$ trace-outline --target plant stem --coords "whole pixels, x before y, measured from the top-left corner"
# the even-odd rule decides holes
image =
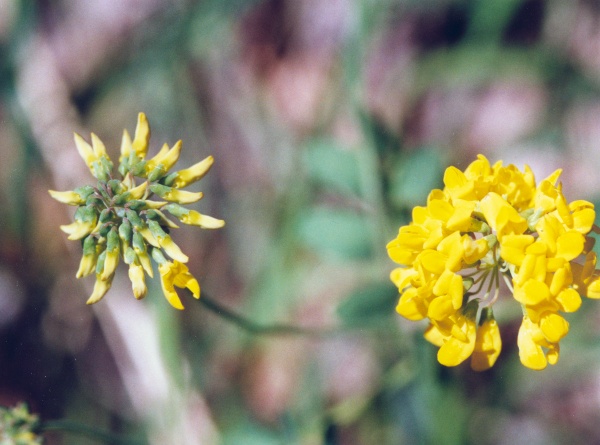
[[[122,437],[90,426],[67,420],[54,420],[50,421],[42,422],[39,428],[40,432],[56,431],[80,435],[96,441],[118,445],[146,445],[146,442],[141,440]]]
[[[233,323],[239,327],[253,334],[260,335],[266,335],[283,336],[287,335],[322,336],[334,335],[342,332],[350,328],[340,327],[312,328],[281,324],[264,325],[245,318],[214,300],[203,293],[199,301],[209,310],[221,317]]]

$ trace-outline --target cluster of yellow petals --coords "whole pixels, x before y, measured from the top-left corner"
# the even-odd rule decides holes
[[[409,320],[429,319],[430,324],[425,334],[427,340],[439,347],[438,361],[445,366],[456,366],[471,357],[471,367],[479,371],[492,367],[501,351],[500,331],[491,309],[500,294],[500,276],[504,279],[523,311],[523,319],[518,336],[520,360],[528,368],[539,370],[557,362],[559,355],[559,341],[568,333],[569,324],[561,314],[575,311],[581,306],[581,296],[600,299],[600,274],[596,269],[596,256],[592,250],[594,239],[588,235],[594,226],[595,212],[592,204],[582,200],[567,203],[558,180],[561,170],[556,171],[537,185],[533,173],[527,165],[523,172],[513,165],[503,166],[501,160],[492,166],[482,154],[463,171],[451,166],[444,172],[444,190],[435,189],[429,194],[426,206],[413,208],[411,224],[399,228],[398,236],[387,245],[389,256],[402,266],[392,271],[391,279],[401,292],[396,311]]]

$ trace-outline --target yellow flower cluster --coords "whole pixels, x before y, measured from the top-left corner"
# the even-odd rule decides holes
[[[43,438],[34,432],[39,428],[39,421],[38,416],[30,413],[26,404],[21,403],[11,408],[0,406],[0,444],[31,445],[37,445],[42,444]]]
[[[204,177],[214,163],[211,155],[189,168],[169,173],[179,159],[182,145],[180,140],[171,148],[165,143],[155,156],[146,160],[151,128],[144,113],[139,114],[133,141],[126,129],[123,133],[118,170],[118,177],[114,177],[113,164],[103,143],[95,134],[91,133],[91,145],[75,133],[75,141],[78,151],[97,181],[95,186],[87,185],[74,190],[61,192],[50,190],[51,196],[58,201],[78,207],[75,213],[75,222],[60,227],[73,240],[82,240],[83,255],[76,275],[77,279],[95,272],[96,280],[93,292],[86,303],[91,304],[100,300],[110,288],[120,257],[129,267],[129,275],[134,295],[138,300],[147,294],[145,274],[153,278],[152,258],[157,263],[164,295],[174,308],[184,309],[174,287],[189,288],[196,299],[200,297],[200,286],[185,264],[189,259],[174,242],[169,234],[170,229],[179,228],[165,213],[172,215],[182,223],[212,229],[223,227],[225,222],[182,206],[202,199],[203,193],[180,190]],[[161,201],[152,200],[156,195]],[[165,254],[173,260],[168,260]]]
[[[595,212],[592,204],[581,199],[567,204],[558,180],[561,170],[556,171],[537,185],[531,169],[527,166],[521,171],[513,165],[503,166],[501,160],[492,166],[484,156],[480,155],[464,172],[451,166],[444,173],[444,190],[434,190],[429,194],[426,207],[414,207],[411,224],[399,228],[398,236],[387,245],[389,257],[402,266],[392,271],[391,278],[401,293],[396,312],[410,320],[429,319],[430,324],[425,333],[426,339],[438,347],[438,361],[445,366],[456,366],[470,357],[473,370],[484,370],[492,367],[501,351],[501,336],[492,308],[500,295],[500,277],[522,308],[523,318],[517,339],[521,363],[529,368],[539,370],[556,363],[559,357],[559,341],[568,333],[569,325],[561,313],[577,311],[581,304],[581,295],[600,299],[600,274],[596,269],[596,255],[592,250],[594,239],[588,235],[594,226]]]

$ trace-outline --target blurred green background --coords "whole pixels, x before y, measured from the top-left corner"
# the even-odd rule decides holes
[[[504,349],[493,370],[474,374],[466,364],[449,370],[436,364],[436,349],[422,339],[423,325],[404,320],[395,314],[397,291],[387,277],[394,266],[384,248],[432,188],[440,187],[445,166],[464,168],[481,152],[491,160],[531,166],[538,180],[562,166],[566,198],[600,202],[600,3],[596,1],[521,0],[85,0],[0,0],[0,347],[0,405],[25,400],[43,420],[66,419],[151,444],[301,445],[416,444],[600,444],[600,310],[597,302],[587,300],[578,314],[570,314],[571,332],[562,343],[560,363],[540,373],[521,366],[515,346],[520,314],[500,319]],[[92,308],[84,305],[94,280],[75,280],[80,248],[58,230],[73,214],[48,196],[47,189],[67,190],[92,181],[75,148],[71,133],[98,134],[116,158],[123,128],[133,132],[138,111],[146,112],[152,129],[151,151],[182,138],[185,167],[211,154],[217,163],[197,187],[206,194],[196,210],[228,221],[219,231],[179,230],[174,237],[190,257],[190,270],[200,281],[203,293],[254,322],[336,330],[331,335],[255,335],[222,318],[183,292],[184,312],[172,310],[155,282],[143,303],[134,300],[123,268],[106,298]],[[46,433],[47,444],[98,444],[75,434]]]

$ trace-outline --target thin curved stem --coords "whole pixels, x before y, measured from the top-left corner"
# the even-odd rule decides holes
[[[266,335],[283,336],[287,335],[322,336],[326,336],[338,334],[352,328],[343,326],[337,327],[315,328],[302,327],[277,323],[278,324],[266,325],[257,323],[242,316],[214,300],[203,293],[199,300],[206,308],[224,319],[253,334],[260,335]]]
[[[76,422],[67,420],[53,420],[42,422],[39,427],[39,432],[41,433],[51,431],[55,431],[80,435],[96,441],[118,445],[146,445],[146,442],[142,440],[127,438],[104,431],[103,430]]]

